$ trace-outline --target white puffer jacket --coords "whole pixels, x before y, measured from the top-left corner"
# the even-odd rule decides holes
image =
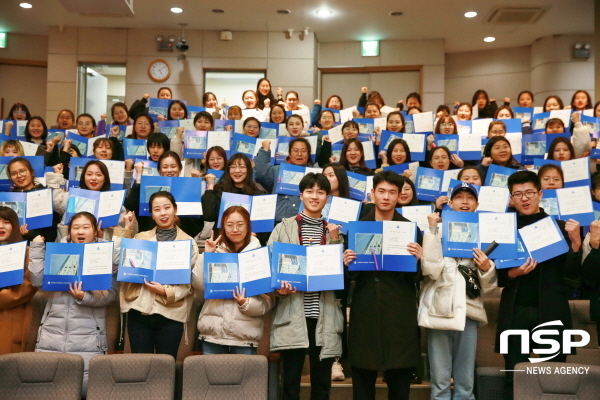
[[[246,302],[240,306],[234,298],[228,299],[209,299],[204,302],[197,325],[200,338],[212,343],[229,346],[257,346],[263,334],[264,316],[273,306],[273,300],[268,295],[264,294],[246,298]],[[203,253],[198,258],[192,274],[192,283],[197,297],[202,298],[204,294],[204,268]],[[252,250],[261,247],[258,239],[252,235],[251,241],[242,251]],[[226,248],[219,246],[216,252],[227,252]]]
[[[421,284],[420,299],[418,313],[418,324],[423,327],[434,329],[463,331],[467,317],[477,321],[482,325],[487,324],[487,318],[481,298],[471,299],[466,296],[466,281],[458,269],[458,265],[464,265],[477,271],[481,287],[481,294],[491,293],[497,286],[497,278],[495,264],[490,260],[491,267],[488,271],[484,272],[477,268],[473,259],[444,257],[442,251],[441,237],[438,229],[434,228],[437,232],[426,231],[423,240],[423,257],[421,266],[424,279]]]

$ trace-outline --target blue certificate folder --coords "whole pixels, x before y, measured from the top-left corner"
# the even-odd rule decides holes
[[[361,201],[367,199],[368,199],[368,194],[371,194],[373,176],[368,176],[347,171],[347,173],[350,190],[350,194],[351,198]]]
[[[302,179],[307,173],[307,167],[295,165],[294,164],[282,163],[279,168],[278,177],[276,187],[276,193],[298,196],[300,195],[299,188],[299,184]]]
[[[372,169],[377,169],[375,157],[377,156],[375,153],[374,142],[370,140],[366,139],[367,140],[360,140],[363,146],[363,157],[366,167]],[[332,144],[332,154],[339,152],[341,158],[341,152],[343,149],[344,143],[338,143],[336,144]]]
[[[510,168],[504,167],[494,164],[490,164],[487,172],[485,182],[485,186],[501,187],[508,188],[508,183],[507,183],[509,176],[518,171],[518,170]]]
[[[379,151],[387,151],[389,146],[393,140],[401,138],[407,141],[411,155],[411,161],[425,161],[426,157],[426,142],[427,134],[417,133],[412,134],[395,132],[383,130],[381,135]]]
[[[233,206],[240,206],[244,208],[249,212],[251,219],[251,224],[252,232],[258,233],[263,232],[271,232],[275,225],[275,216],[277,196],[276,194],[263,195],[257,196],[250,196],[226,192],[223,191],[219,211],[219,215],[216,227],[221,228],[221,219],[224,211]],[[263,215],[268,211],[269,215],[269,219],[262,219],[258,220],[252,219],[254,213],[252,209],[257,208],[259,209],[258,213]]]
[[[207,131],[194,131],[186,130],[184,134],[184,147],[183,154],[184,158],[204,159],[204,153],[205,153],[207,149]]]
[[[52,189],[45,189],[41,190],[28,192],[0,192],[0,206],[5,206],[13,209],[17,214],[19,221],[19,225],[27,224],[29,230],[48,227],[52,226],[53,213],[52,198]]]
[[[354,250],[357,257],[349,266],[349,271],[376,271],[374,270],[405,272],[417,272],[417,261],[415,256],[409,255],[392,255],[383,253],[383,239],[384,231],[383,222],[379,221],[359,221],[349,223],[348,236],[348,248]],[[416,242],[417,238],[417,226],[416,222],[401,222],[413,225],[412,229],[413,235],[412,242]],[[377,261],[377,266],[375,263],[375,258]]]
[[[246,290],[245,295],[248,297],[272,292],[271,280],[270,256],[268,247],[261,247],[261,248],[241,253],[222,253],[204,252],[204,299],[229,299],[233,298],[233,291],[235,287]],[[245,282],[241,282],[244,275],[248,278],[256,278]]]
[[[151,214],[149,207],[149,200],[152,194],[161,191],[166,191],[171,193],[175,198],[177,205],[177,215],[182,216],[198,217],[202,215],[201,198],[201,187],[199,178],[177,177],[149,176],[143,175],[141,180],[140,189],[140,206],[139,211],[141,216],[150,216]]]
[[[123,282],[144,283],[144,279],[163,284],[191,284],[191,265],[192,243],[190,239],[177,241],[164,241],[160,242],[123,238],[121,242],[121,249],[120,249],[117,280]]]
[[[342,261],[343,245],[339,244],[312,246],[304,246],[284,243],[274,242],[272,246],[271,259],[271,289],[280,289],[282,280],[288,282],[299,291],[340,290],[344,288],[344,274]],[[330,274],[324,274],[318,270],[324,265],[336,273]]]
[[[480,236],[480,219],[485,217],[487,221],[494,218],[494,214],[507,214],[505,213],[478,213],[451,211],[444,211],[442,222],[442,248],[444,257],[469,258],[473,258],[473,248],[485,249],[491,242],[482,242]],[[517,258],[517,250],[516,231],[514,231],[514,243],[498,243],[498,247],[490,254],[490,258]],[[513,226],[516,226],[516,215],[513,213],[508,213],[513,219]]]
[[[347,234],[348,230],[348,223],[351,221],[357,221],[359,217],[362,206],[362,202],[357,200],[341,198],[342,197],[335,197],[330,195],[326,204],[321,212],[323,217],[327,222],[336,224],[340,226],[340,232],[343,234]],[[352,214],[352,219],[347,220],[337,219],[336,218],[340,213],[331,212],[332,207],[335,203],[335,207],[341,207],[347,210],[355,209],[357,212]],[[304,203],[300,201],[299,213],[304,210]]]
[[[124,156],[124,160],[131,159],[148,159],[149,157],[146,145],[147,141],[142,139],[132,139],[126,138],[123,140]]]
[[[43,291],[69,291],[69,285],[77,281],[82,282],[83,291],[96,290],[108,290],[112,288],[113,256],[113,242],[73,243],[60,243],[48,242],[46,248],[44,266],[44,275],[42,287]]]
[[[417,199],[424,201],[435,201],[437,197],[439,197],[442,190],[442,184],[444,176],[444,171],[421,167],[417,167],[417,174],[415,178],[415,184],[417,192]]]
[[[0,257],[3,261],[3,265],[2,272],[0,272],[0,288],[8,287],[15,285],[22,284],[24,275],[25,259],[27,248],[27,241],[23,241],[21,242],[13,243],[0,246]]]
[[[10,191],[12,186],[14,186],[13,182],[10,179],[10,174],[8,170],[8,164],[14,157],[0,157],[0,191]],[[28,160],[34,170],[36,177],[44,177],[45,169],[44,160],[44,156],[26,156],[24,157],[20,157]]]
[[[542,262],[557,256],[569,252],[569,247],[564,237],[555,220],[550,216],[519,229],[519,233],[520,237],[523,241],[524,246],[532,258],[538,262]],[[542,235],[553,235],[551,242],[546,246],[534,250],[530,248],[532,239],[539,239],[540,234],[536,233],[543,230],[545,228],[548,230]]]
[[[124,184],[123,180],[115,179],[117,177],[111,175],[111,171],[119,169],[124,170],[124,161],[106,160],[99,160],[87,158],[71,157],[69,167],[69,177],[68,188],[79,188],[81,175],[86,164],[92,161],[102,161],[107,167],[111,181],[111,190],[117,190],[124,189]],[[123,178],[122,174],[119,178]]]
[[[531,257],[527,251],[524,246],[521,237],[517,234],[517,258],[511,259],[498,259],[494,260],[496,269],[502,269],[515,267],[519,267],[525,263],[528,257]]]
[[[89,212],[95,216],[98,221],[102,223],[101,228],[106,228],[118,225],[120,214],[124,199],[125,194],[125,190],[111,191],[100,192],[76,188],[71,188],[69,192],[66,211],[65,224],[69,223],[74,215],[80,212],[85,211]]]

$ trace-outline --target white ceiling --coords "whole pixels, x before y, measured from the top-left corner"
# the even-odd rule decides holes
[[[307,27],[316,34],[318,42],[366,40],[408,40],[441,38],[445,40],[446,52],[455,52],[528,45],[540,37],[558,34],[594,34],[594,0],[588,0],[416,0],[295,0],[218,0],[134,0],[134,17],[111,18],[84,16],[66,11],[59,0],[0,0],[0,31],[45,35],[49,27],[58,25],[90,27],[165,28],[178,27],[177,23],[188,23],[187,29],[249,31],[285,31],[292,27],[297,33]],[[494,7],[544,7],[547,11],[535,24],[502,25],[485,23],[485,19]],[[333,11],[332,17],[324,18],[318,17],[314,12],[322,7]],[[462,15],[467,11],[476,11],[480,15],[470,20]],[[29,1],[34,8],[25,9],[18,7],[21,1]],[[169,12],[174,5],[185,10],[180,15]],[[275,12],[279,9],[290,9],[292,14],[280,15]],[[483,43],[485,36],[497,37],[494,43]],[[403,11],[403,16],[393,17],[388,14],[394,11]],[[226,11],[222,14],[216,14],[210,11],[216,7]],[[107,0],[87,0],[98,2]]]

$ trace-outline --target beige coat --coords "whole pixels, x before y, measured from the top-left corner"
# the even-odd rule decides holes
[[[163,285],[166,292],[165,296],[156,294],[148,289],[142,284],[122,282],[120,292],[120,304],[121,312],[125,313],[132,309],[148,315],[154,314],[158,314],[173,320],[184,323],[188,320],[193,300],[191,284],[169,285]],[[178,227],[177,230],[176,240],[184,240],[188,239],[192,240],[192,247],[191,266],[196,263],[198,255],[198,249],[195,241]],[[115,227],[114,236],[115,249],[120,252],[121,237],[131,237],[131,232],[119,227]],[[142,232],[136,235],[134,239],[156,241],[156,228],[149,231]]]

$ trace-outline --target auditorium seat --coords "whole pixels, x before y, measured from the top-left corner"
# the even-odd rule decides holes
[[[171,356],[154,354],[118,354],[95,356],[90,361],[87,400],[103,400],[131,398],[149,400],[165,400],[174,398],[175,384],[175,361]]]
[[[187,357],[184,362],[183,375],[183,400],[192,400],[216,399],[223,400],[264,400],[268,398],[268,383],[267,360],[263,355],[250,356],[246,355],[204,355]]]
[[[498,322],[499,312],[500,297],[482,297],[488,320],[488,324],[478,327],[478,334],[476,360],[475,385],[475,392],[477,400],[502,400],[503,396],[504,372],[500,371],[504,366],[504,359],[502,355],[494,351],[496,332]]]
[[[46,400],[50,399],[77,400],[81,398],[82,385],[84,368],[84,362],[82,356],[59,353],[43,352],[37,353],[25,352],[4,355],[0,356],[0,399],[7,400]]]
[[[596,399],[600,398],[600,367],[580,364],[543,362],[545,363],[520,363],[516,365],[515,370],[526,370],[522,372],[515,372],[514,379],[514,398],[521,400],[556,399]],[[561,368],[589,368],[586,373],[571,374],[561,373],[554,373],[556,367]],[[552,374],[527,373],[527,367],[546,368],[551,368]]]
[[[573,329],[579,329],[588,332],[590,336],[590,342],[585,346],[581,348],[577,348],[577,354],[568,356],[566,362],[573,363],[600,366],[600,350],[598,347],[598,337],[596,321],[590,319],[589,300],[571,300],[570,303],[571,314]],[[579,340],[577,337],[575,340]]]

